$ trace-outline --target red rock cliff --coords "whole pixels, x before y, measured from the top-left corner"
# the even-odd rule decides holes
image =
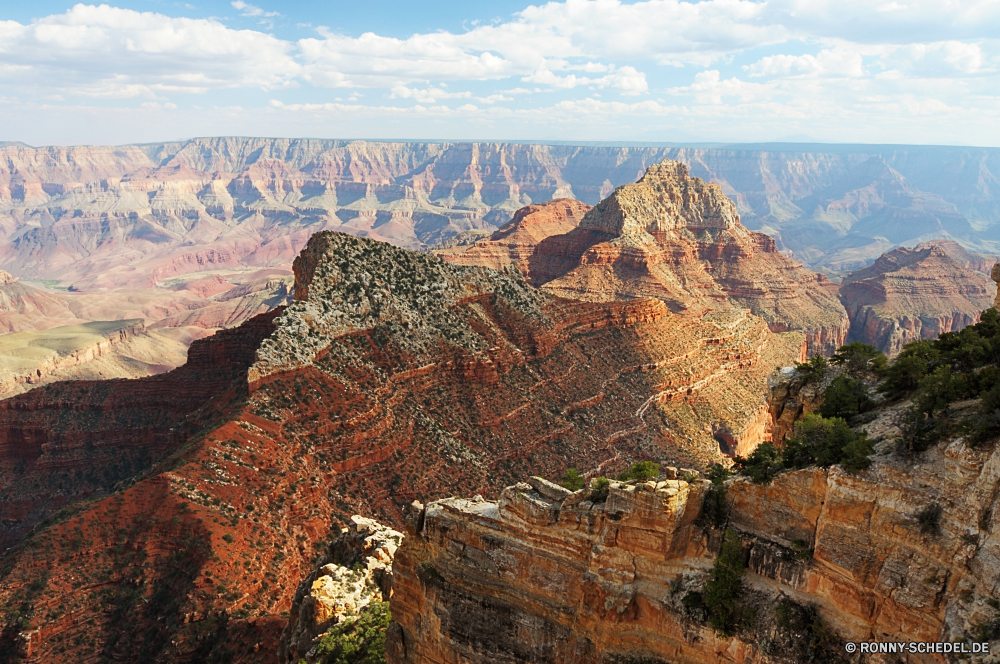
[[[613,485],[606,503],[590,503],[585,490],[572,494],[534,482],[508,487],[495,502],[452,498],[430,504],[410,522],[411,529],[395,557],[389,661],[404,664],[457,661],[479,664],[526,661],[565,664],[601,664],[623,661],[696,663],[808,661],[802,633],[791,639],[779,627],[775,609],[783,599],[813,606],[833,641],[827,657],[841,657],[843,641],[976,641],[977,627],[997,617],[991,600],[1000,575],[997,497],[1000,451],[972,451],[960,439],[935,448],[917,462],[887,453],[861,475],[814,468],[783,474],[766,487],[735,479],[727,486],[728,526],[738,532],[748,570],[742,598],[756,608],[754,622],[731,637],[722,636],[688,612],[682,600],[690,590],[702,589],[717,549],[719,533],[699,517],[709,482],[656,481]],[[940,532],[928,533],[916,516],[930,505],[941,506]],[[941,662],[936,655],[907,655],[911,662]]]
[[[918,339],[932,339],[943,333],[959,330],[978,321],[982,311],[992,305],[995,293],[994,286],[985,275],[963,266],[953,259],[945,248],[933,243],[926,243],[913,250],[901,247],[884,254],[872,265],[849,275],[841,286],[840,297],[851,319],[850,340],[872,344],[889,355],[896,355],[905,344]]]
[[[211,656],[239,661],[271,661],[299,580],[311,569],[316,546],[354,513],[376,514],[383,522],[401,524],[403,507],[415,498],[438,498],[471,487],[488,495],[527,472],[558,476],[570,465],[584,472],[617,472],[636,460],[651,458],[687,466],[720,459],[729,445],[750,450],[767,434],[760,426],[767,372],[798,357],[802,334],[772,335],[761,320],[740,309],[695,319],[675,316],[657,299],[602,303],[568,301],[528,286],[518,272],[454,266],[433,257],[337,233],[320,233],[311,240],[297,266],[299,297],[258,336],[259,346],[240,344],[240,359],[254,354],[253,367],[235,372],[228,364],[222,402],[209,381],[219,358],[198,353],[218,347],[201,341],[181,374],[111,384],[91,402],[80,383],[49,388],[5,403],[20,404],[7,434],[12,448],[43,462],[52,446],[51,422],[80,410],[94,430],[58,434],[69,459],[101,444],[134,445],[145,437],[164,454],[121,493],[76,506],[53,525],[41,526],[4,559],[11,570],[0,589],[0,608],[22,607],[30,625],[6,625],[0,637],[29,644],[38,662],[102,656],[110,659],[187,661]],[[196,414],[181,416],[192,435],[179,446],[169,438],[175,399],[184,399]],[[176,377],[207,370],[204,381],[187,386]],[[32,488],[35,503],[58,494],[58,481],[43,494]],[[244,329],[217,338],[249,339]]]
[[[764,319],[773,331],[801,330],[806,334],[810,353],[831,353],[846,340],[848,322],[846,313],[836,297],[837,286],[777,252],[774,241],[766,235],[749,231],[741,223],[735,206],[718,185],[690,177],[686,165],[668,160],[650,167],[637,183],[620,187],[586,214],[576,229],[539,240],[522,268],[534,284],[564,297],[595,300],[649,296],[663,300],[672,311],[696,316],[741,305]],[[497,262],[495,255],[502,240],[492,240],[442,252],[445,259],[466,264],[486,265]],[[518,246],[519,262],[524,263],[525,247]]]

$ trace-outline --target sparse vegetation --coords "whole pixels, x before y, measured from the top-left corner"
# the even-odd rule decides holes
[[[915,515],[916,520],[918,523],[922,534],[933,537],[940,535],[940,523],[943,512],[942,506],[937,503],[932,503],[924,508]]]
[[[569,468],[564,473],[560,481],[560,485],[571,491],[577,491],[581,489],[585,486],[585,478],[578,472],[576,468]]]
[[[802,363],[796,365],[796,372],[807,382],[821,379],[825,371],[829,365],[827,361],[823,356],[815,355],[806,362]]]
[[[748,477],[756,483],[767,484],[780,470],[797,469],[815,465],[822,467],[838,464],[848,472],[855,473],[869,467],[873,444],[864,433],[854,432],[842,418],[826,418],[811,412],[794,425],[793,435],[785,441],[784,447],[780,450],[770,442],[762,443],[748,458],[734,457],[734,468],[741,474]]]
[[[876,405],[868,393],[868,389],[863,380],[842,375],[835,378],[825,390],[822,404],[818,412],[825,418],[840,418],[848,420],[857,415],[871,410]]]
[[[851,375],[857,377],[872,374],[879,376],[885,372],[888,363],[885,355],[873,346],[859,342],[853,342],[840,347],[836,353],[830,358],[830,363],[836,366],[841,366]]]
[[[622,473],[619,477],[619,481],[628,481],[632,480],[639,481],[646,481],[658,477],[660,473],[660,469],[659,464],[651,461],[644,461],[633,464],[630,469]]]
[[[592,481],[590,486],[591,490],[589,496],[589,500],[595,503],[605,502],[609,494],[610,486],[610,480],[605,477],[599,477]]]
[[[732,473],[718,463],[712,463],[706,476],[712,481],[712,486],[705,500],[703,511],[711,524],[716,527],[720,527],[725,524],[727,515],[727,508],[724,482]]]
[[[316,654],[322,664],[385,664],[385,646],[386,632],[391,621],[391,616],[388,602],[373,601],[360,611],[357,619],[336,625],[321,639],[317,647]]]
[[[709,623],[720,634],[730,636],[752,625],[755,617],[752,609],[742,603],[743,589],[742,577],[746,571],[740,539],[732,529],[726,529],[721,549],[705,586],[703,596]]]

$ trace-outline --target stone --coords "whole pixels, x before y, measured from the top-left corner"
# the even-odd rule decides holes
[[[849,340],[870,344],[891,356],[898,354],[905,344],[915,340],[936,338],[941,334],[958,330],[978,322],[981,312],[993,305],[996,294],[994,284],[980,272],[963,266],[950,255],[949,244],[934,241],[924,243],[913,249],[900,247],[882,255],[870,266],[852,273],[846,277],[840,289],[840,295],[851,321]]]
[[[542,495],[552,500],[561,502],[571,495],[571,491],[559,485],[537,476],[532,476],[527,480],[528,484]]]

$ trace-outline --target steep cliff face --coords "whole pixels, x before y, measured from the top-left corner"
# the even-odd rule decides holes
[[[776,251],[773,239],[750,231],[741,225],[735,205],[724,195],[720,187],[689,176],[688,168],[680,162],[666,161],[650,167],[639,182],[621,187],[586,214],[577,229],[542,240],[528,258],[526,271],[532,282],[565,297],[600,300],[634,297],[654,297],[665,302],[672,311],[697,316],[739,305],[747,308],[765,320],[773,331],[802,330],[807,336],[810,353],[830,353],[846,340],[847,316],[836,297],[836,286],[820,275],[810,272]],[[449,260],[477,263],[490,260],[472,247],[458,256],[446,256]]]
[[[246,372],[262,339],[272,331],[275,312],[257,317],[238,330],[224,331],[211,338],[194,342],[189,350],[187,365],[173,371],[141,380],[102,380],[55,383],[25,394],[0,401],[0,550],[14,545],[37,524],[67,504],[109,493],[121,483],[150,467],[157,459],[187,441],[201,426],[224,413],[229,402],[245,388]]]
[[[132,661],[201,661],[209,657],[272,662],[300,581],[312,572],[315,549],[354,514],[369,514],[388,524],[401,524],[403,508],[416,498],[440,498],[471,486],[488,497],[524,474],[560,475],[570,465],[584,472],[618,472],[636,460],[651,458],[689,467],[721,459],[724,445],[752,449],[766,433],[760,426],[767,372],[800,356],[802,334],[772,334],[760,319],[738,309],[693,320],[675,316],[658,300],[599,303],[567,301],[528,286],[518,272],[463,267],[377,242],[327,232],[314,237],[296,264],[298,301],[271,317],[251,348],[245,325],[194,345],[187,368],[150,379],[53,385],[3,402],[4,449],[10,537],[15,541],[41,516],[16,512],[15,508],[91,497],[33,533],[4,556],[0,616],[15,605],[29,623],[3,623],[0,647],[20,642],[42,663],[97,656]],[[132,449],[143,440],[150,458],[138,477],[122,465],[124,491],[108,497],[78,484],[72,471],[89,463],[91,450]],[[225,366],[226,388],[178,383],[178,375]],[[241,360],[219,362],[193,352],[240,338]],[[18,475],[22,456],[29,474]]]
[[[498,270],[514,263],[530,281],[531,257],[539,243],[553,235],[562,235],[575,229],[592,206],[573,199],[558,199],[524,207],[517,211],[512,220],[488,237],[468,246],[459,246],[437,251],[434,253],[447,261],[462,265],[491,267]]]
[[[840,297],[851,319],[850,340],[872,344],[889,355],[895,355],[910,341],[935,338],[942,333],[959,330],[978,321],[982,311],[993,304],[993,284],[983,275],[959,264],[941,247],[933,243],[927,243],[912,250],[901,247],[883,255],[870,267],[854,272],[846,278],[840,289]]]
[[[687,613],[680,599],[692,588],[701,588],[718,546],[718,532],[699,519],[709,482],[653,481],[642,484],[613,484],[607,502],[592,504],[585,491],[559,494],[523,483],[507,488],[498,501],[475,502],[454,498],[431,503],[412,520],[411,531],[396,555],[388,652],[392,661],[419,664],[439,661],[588,663],[629,661],[670,662],[800,662],[793,649],[781,647],[774,609],[782,599],[811,604],[833,632],[832,638],[855,641],[946,641],[971,637],[977,626],[997,617],[990,603],[999,576],[996,503],[1000,452],[971,450],[960,439],[934,449],[916,462],[884,452],[870,469],[855,477],[834,469],[806,469],[781,475],[768,487],[732,479],[727,486],[728,525],[739,534],[748,570],[744,593],[756,609],[754,626],[726,638]],[[941,507],[940,532],[923,530],[916,515],[932,504]],[[938,661],[932,656],[909,656],[911,661]]]

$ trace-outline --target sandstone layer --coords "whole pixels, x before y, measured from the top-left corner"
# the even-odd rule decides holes
[[[696,316],[741,305],[764,319],[773,331],[801,330],[807,335],[810,354],[830,354],[845,341],[848,327],[847,315],[836,296],[837,287],[823,276],[809,271],[777,251],[774,241],[765,235],[747,230],[741,223],[736,207],[719,186],[691,177],[684,163],[666,161],[650,167],[638,182],[620,187],[586,214],[576,229],[539,240],[525,261],[524,239],[517,249],[522,269],[534,284],[566,298],[599,300],[653,297],[664,301],[672,311]],[[441,254],[448,260],[465,264],[489,265],[497,262],[496,248],[502,240],[499,232],[488,244],[483,242]],[[566,204],[553,202],[557,209]]]
[[[488,664],[531,661],[565,664],[632,661],[688,663],[805,661],[780,645],[774,609],[783,598],[814,606],[837,641],[974,641],[977,627],[998,617],[991,604],[1000,576],[1000,526],[996,503],[1000,478],[1000,450],[972,450],[960,439],[935,447],[919,460],[897,457],[887,448],[872,467],[859,475],[813,468],[782,474],[766,487],[740,479],[728,481],[728,526],[739,534],[748,568],[744,594],[756,608],[754,627],[727,638],[687,615],[680,600],[689,590],[702,588],[719,544],[719,532],[699,516],[710,483],[666,480],[613,485],[606,503],[590,503],[586,490],[558,495],[524,483],[504,489],[498,501],[473,502],[455,497],[431,503],[411,521],[411,531],[395,557],[389,661],[412,664],[452,661]],[[928,534],[916,516],[931,504],[941,506],[940,533]],[[908,655],[908,662],[937,662],[938,655]]]
[[[356,620],[359,613],[372,603],[388,601],[391,591],[393,557],[403,538],[403,533],[356,514],[338,537],[332,542],[326,555],[321,557],[312,573],[299,585],[292,603],[288,624],[283,632],[279,646],[278,659],[282,664],[314,664],[323,659],[318,656],[316,647],[331,627]]]
[[[934,237],[960,239],[965,246],[997,254],[1000,208],[992,184],[1000,167],[996,151],[949,148],[760,145],[750,149],[559,146],[489,143],[407,143],[222,137],[137,146],[28,147],[22,144],[0,145],[0,265],[20,279],[47,284],[43,292],[13,294],[14,304],[6,301],[0,284],[0,328],[16,331],[91,321],[142,318],[150,328],[162,320],[212,329],[234,325],[266,309],[220,302],[177,287],[177,281],[217,277],[239,286],[259,270],[285,270],[312,233],[331,228],[419,250],[470,232],[489,234],[523,206],[559,198],[577,198],[590,206],[639,177],[649,166],[668,158],[687,164],[693,174],[720,185],[749,227],[769,234],[783,251],[791,250],[810,267],[836,276],[865,265],[891,247]],[[785,274],[775,292],[750,298],[767,299],[798,278]],[[811,347],[834,347],[839,339],[811,339]],[[762,312],[780,306],[762,301]]]
[[[850,340],[871,344],[891,356],[897,354],[905,344],[918,339],[932,339],[943,333],[959,330],[978,321],[982,311],[992,306],[995,294],[993,283],[983,274],[964,267],[954,260],[943,247],[928,242],[912,250],[902,247],[884,254],[869,267],[852,273],[844,281],[840,290],[840,297],[851,319]]]
[[[0,650],[20,643],[39,663],[103,657],[124,661],[197,661],[272,662],[300,581],[313,571],[316,554],[327,552],[325,542],[359,513],[399,527],[405,506],[415,499],[437,499],[471,487],[488,497],[527,473],[560,476],[570,465],[590,474],[617,473],[642,458],[691,467],[722,459],[731,447],[749,451],[767,435],[764,391],[769,370],[802,357],[803,334],[772,334],[762,320],[741,309],[690,319],[674,315],[657,299],[601,303],[567,301],[527,285],[517,269],[468,268],[351,235],[323,233],[314,237],[295,264],[297,300],[287,308],[196,343],[184,368],[141,380],[56,384],[0,402],[0,446],[6,543],[16,545],[2,559],[8,572],[0,589],[0,617],[15,606],[26,621],[0,626]],[[43,523],[46,512],[65,506],[68,510]]]
[[[482,266],[500,269],[513,264],[531,281],[531,258],[540,242],[554,235],[562,235],[575,229],[592,206],[573,199],[558,199],[539,204],[527,206],[517,211],[512,220],[488,237],[468,246],[458,246],[434,252],[439,256],[451,262],[463,265]]]

